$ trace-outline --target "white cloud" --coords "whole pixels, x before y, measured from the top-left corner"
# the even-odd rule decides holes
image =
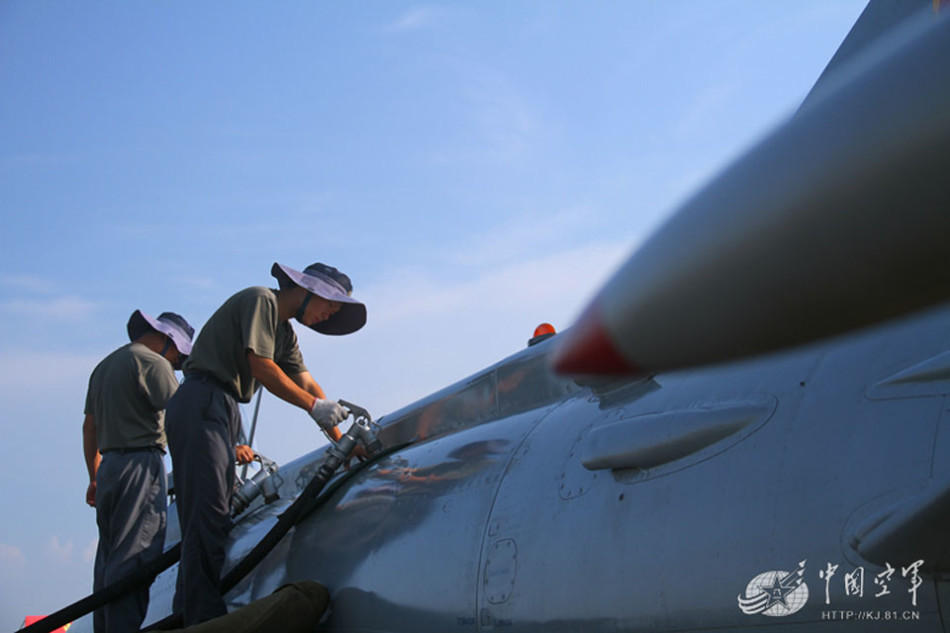
[[[554,126],[545,119],[541,103],[529,94],[502,69],[460,62],[453,67],[453,74],[463,84],[459,88],[462,111],[452,114],[457,119],[456,127],[464,136],[434,150],[430,159],[439,164],[469,162],[481,165],[502,165],[521,164],[540,153],[553,134]]]
[[[205,276],[187,277],[182,276],[177,278],[178,284],[200,290],[209,290],[217,287],[217,282],[214,278]]]
[[[45,552],[48,558],[59,564],[66,564],[71,562],[73,549],[73,544],[70,539],[62,543],[57,535],[52,536],[47,544]]]
[[[471,104],[473,118],[479,146],[487,153],[486,158],[491,161],[510,162],[521,159],[530,153],[549,132],[542,123],[538,110],[528,98],[508,76],[498,70],[484,68],[469,74],[469,82],[467,96]]]
[[[395,271],[387,279],[362,291],[360,295],[370,308],[370,320],[365,332],[338,341],[333,337],[317,341],[301,336],[301,346],[318,345],[319,354],[332,354],[335,349],[359,361],[353,365],[365,368],[353,372],[354,383],[369,381],[377,389],[390,380],[389,373],[405,370],[417,376],[423,367],[442,382],[422,381],[422,389],[434,389],[520,349],[540,322],[549,321],[564,330],[630,251],[628,242],[592,242],[572,249],[547,253],[535,258],[496,266],[472,278],[460,280],[444,280],[426,271],[416,269]],[[373,366],[370,372],[380,372],[380,377],[368,378],[365,366],[369,361]],[[334,363],[334,371],[350,371],[339,363]],[[366,391],[366,385],[353,384],[352,389]]]
[[[0,543],[0,567],[11,569],[15,568],[18,569],[24,567],[26,562],[25,556],[19,548],[6,544]]]
[[[512,217],[483,234],[468,237],[465,241],[465,248],[452,251],[449,257],[459,264],[482,267],[493,265],[516,259],[524,259],[526,253],[533,253],[540,248],[550,248],[568,238],[576,244],[578,233],[590,231],[593,217],[598,217],[588,208],[580,206],[574,208],[551,211],[542,209]]]
[[[59,399],[49,399],[48,393],[71,394],[78,389],[83,393],[91,371],[101,359],[102,355],[85,355],[65,353],[45,353],[26,350],[3,350],[3,361],[0,365],[0,401],[7,403],[18,402],[33,403],[34,407],[42,403],[55,404]],[[42,380],[38,380],[37,376],[43,376]]]
[[[0,303],[0,312],[30,318],[66,320],[84,319],[90,317],[95,311],[98,304],[75,296],[63,296],[49,299],[12,299]]]
[[[541,127],[534,112],[526,100],[520,96],[510,92],[506,93],[498,92],[481,94],[477,103],[476,120],[482,133],[482,140],[494,154],[495,159],[509,162],[525,156],[535,145],[537,134]]]
[[[404,269],[395,271],[380,283],[361,291],[367,303],[379,307],[373,311],[374,327],[394,322],[453,315],[453,319],[483,319],[485,314],[520,313],[555,307],[561,313],[579,309],[581,302],[590,296],[619,265],[630,249],[629,243],[624,240],[613,242],[594,242],[566,250],[547,252],[534,258],[515,262],[505,262],[484,270],[478,277],[461,281],[441,281],[429,273],[419,269]]]
[[[39,294],[46,294],[52,292],[54,288],[53,284],[50,280],[40,277],[24,274],[2,274],[0,277],[0,285]]]
[[[731,102],[740,92],[736,84],[725,81],[720,81],[706,87],[691,98],[680,117],[673,123],[670,136],[672,140],[682,143],[687,143],[713,128],[722,118],[722,113],[727,109]]]
[[[435,13],[435,9],[431,7],[414,7],[405,12],[393,22],[386,26],[384,30],[397,32],[415,30],[431,25],[434,19]]]

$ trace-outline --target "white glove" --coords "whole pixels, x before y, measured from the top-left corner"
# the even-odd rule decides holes
[[[347,417],[348,413],[341,405],[336,402],[325,399],[317,399],[309,413],[312,418],[323,431],[329,432]]]

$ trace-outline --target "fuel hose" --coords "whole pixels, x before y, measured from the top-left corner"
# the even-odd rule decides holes
[[[301,494],[279,517],[277,522],[247,555],[222,577],[220,587],[222,595],[238,584],[277,544],[290,529],[322,505],[340,486],[366,467],[384,457],[405,447],[409,442],[386,449],[374,455],[372,459],[351,469],[321,496],[321,492],[345,459],[339,457],[339,451],[329,451],[326,459]],[[78,601],[69,605],[30,625],[20,629],[14,633],[49,633],[142,586],[150,585],[155,577],[179,561],[182,544],[177,543],[157,558],[124,577]],[[141,630],[143,631],[166,630],[181,627],[181,614],[173,614]]]
[[[138,588],[150,585],[156,576],[180,560],[181,543],[176,543],[173,547],[162,553],[162,555],[131,573],[98,591],[36,622],[17,631],[16,633],[49,633]]]

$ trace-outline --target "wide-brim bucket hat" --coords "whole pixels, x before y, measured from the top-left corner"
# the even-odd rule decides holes
[[[298,286],[324,299],[341,303],[341,309],[328,319],[309,327],[317,332],[330,335],[343,335],[357,331],[365,325],[367,318],[367,311],[365,305],[351,296],[352,286],[349,277],[337,269],[322,263],[311,264],[302,272],[275,262],[270,273],[276,278],[281,289]]]
[[[127,330],[130,340],[135,341],[151,329],[166,335],[171,339],[180,354],[186,356],[191,354],[194,329],[182,316],[172,312],[163,312],[156,319],[137,309],[131,316],[127,324]]]

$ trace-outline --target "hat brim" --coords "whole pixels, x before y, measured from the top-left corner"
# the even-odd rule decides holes
[[[127,330],[130,340],[134,341],[145,333],[148,328],[166,335],[171,339],[179,353],[186,356],[190,355],[192,350],[192,343],[183,331],[171,324],[159,320],[146,314],[140,310],[136,310],[131,316],[127,324]]]
[[[298,271],[275,262],[270,273],[278,280],[279,287],[283,289],[294,286],[299,286],[316,295],[327,300],[341,303],[341,309],[328,319],[308,327],[320,333],[330,335],[343,335],[352,333],[360,329],[365,325],[367,318],[367,312],[364,304],[348,295],[337,286],[320,277]]]

